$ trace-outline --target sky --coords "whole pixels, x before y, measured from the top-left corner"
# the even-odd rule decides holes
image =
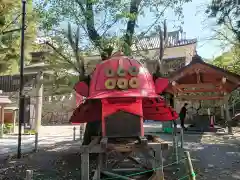
[[[186,32],[186,37],[190,39],[193,38],[198,38],[197,49],[198,54],[204,58],[208,59],[212,59],[214,57],[221,55],[222,52],[227,50],[227,48],[224,50],[220,47],[221,43],[220,41],[206,40],[214,33],[213,28],[214,27],[210,25],[215,22],[208,20],[206,15],[204,11],[209,0],[192,0],[192,2],[188,3],[183,6],[183,8],[184,20],[183,18],[184,23],[182,26],[184,32]],[[174,21],[176,18],[174,14],[171,10],[168,10],[165,14],[165,18],[167,19],[168,31],[176,29],[177,28],[173,28],[174,24],[179,24],[178,22]],[[141,24],[145,24],[146,28],[147,27],[149,23],[147,22],[153,22],[153,17],[149,16],[148,17],[141,20]]]
[[[213,28],[212,24],[215,24],[215,20],[209,20],[205,14],[206,6],[212,0],[192,0],[192,2],[183,5],[183,13],[184,17],[183,22],[185,23],[181,25],[183,30],[186,34],[186,39],[192,39],[197,38],[198,41],[197,46],[197,53],[205,59],[212,59],[220,55],[225,51],[229,50],[231,48],[226,46],[224,50],[220,45],[223,44],[219,41],[207,40],[211,36],[214,34]],[[151,12],[145,12],[145,17],[138,17],[139,27],[135,29],[137,34],[144,32],[152,25],[156,18]],[[178,21],[173,10],[169,9],[165,12],[164,19],[167,19],[168,32],[171,31],[178,30],[178,28],[174,27],[180,25],[180,21]],[[123,25],[118,24],[110,30],[118,34]],[[95,21],[102,21],[103,15],[99,17],[95,17]],[[67,23],[63,21],[63,26],[67,27]],[[123,26],[124,30],[127,27]]]
[[[187,37],[192,38],[196,38],[198,39],[198,43],[197,52],[203,57],[209,59],[220,55],[223,51],[222,47],[220,47],[221,43],[220,41],[213,41],[207,40],[210,35],[214,34],[211,25],[213,23],[205,19],[207,18],[204,12],[205,6],[204,4],[209,0],[193,0],[192,2],[185,5],[184,6],[184,20],[183,29],[186,33]]]

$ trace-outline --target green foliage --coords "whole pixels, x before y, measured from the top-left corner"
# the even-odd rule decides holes
[[[14,127],[12,123],[8,123],[4,124],[3,132],[4,134],[8,134],[8,133],[12,132],[12,131]]]
[[[53,76],[50,76],[50,78],[46,80],[44,80],[44,87],[47,88],[48,95],[57,95],[66,94],[72,92],[73,90],[74,85],[79,81],[79,77],[76,75],[75,75],[68,73],[59,72],[55,71]]]
[[[47,1],[37,1],[37,10],[42,21],[41,27],[43,31],[48,32],[55,28],[58,32],[61,22],[68,22],[80,27],[81,27],[81,36],[84,37],[85,45],[84,49],[88,49],[91,46],[98,49],[103,59],[107,58],[112,54],[113,48],[117,45],[115,41],[119,36],[122,36],[123,43],[119,43],[124,47],[117,47],[117,49],[122,49],[128,51],[130,50],[126,48],[126,44],[131,47],[135,30],[140,22],[136,21],[146,16],[144,15],[148,10],[156,16],[156,21],[153,21],[152,30],[160,24],[164,14],[164,11],[169,8],[176,10],[177,17],[182,17],[182,4],[191,0],[187,0],[181,1],[177,0],[173,1],[169,0],[165,1],[159,0],[132,0],[124,1],[118,0],[114,1],[110,0],[88,0],[84,1],[76,0],[71,1],[65,0],[49,0]],[[118,33],[113,32],[118,28]],[[129,55],[129,52],[125,53]]]
[[[86,80],[85,73],[84,64],[88,64],[85,61],[85,56],[93,55],[96,50],[100,53],[102,60],[109,58],[112,54],[114,50],[122,50],[127,55],[131,55],[131,47],[134,41],[134,37],[138,35],[142,37],[153,29],[156,29],[162,22],[164,15],[165,9],[175,9],[178,18],[182,17],[182,8],[183,3],[190,2],[190,0],[177,0],[173,1],[169,0],[165,1],[159,0],[129,0],[125,1],[119,0],[88,0],[84,1],[78,0],[42,0],[34,2],[36,3],[35,11],[37,12],[40,19],[40,29],[46,36],[50,36],[52,40],[47,40],[43,49],[50,49],[51,52],[46,59],[48,63],[55,73],[55,77],[47,82],[49,84],[53,84],[52,92],[57,93],[65,92],[70,90],[71,86],[79,80]],[[146,17],[145,13],[149,11],[157,17],[147,31],[136,34],[136,29],[141,22],[137,20]],[[69,74],[69,70],[73,70],[79,77],[77,80],[75,75]],[[75,81],[70,86],[66,81]],[[117,28],[118,33],[115,32]],[[68,87],[63,86],[67,84]]]
[[[210,18],[215,18],[218,25],[223,25],[227,27],[227,29],[231,31],[234,35],[236,40],[240,43],[240,6],[235,3],[238,1],[234,0],[212,0],[207,9],[206,12]]]
[[[226,69],[230,69],[231,66],[232,68],[233,58],[232,60],[233,56],[233,53],[231,52],[227,52],[223,53],[220,57],[219,55],[218,57],[214,59],[213,64],[219,67]]]
[[[0,74],[7,74],[12,73],[18,71],[18,64],[20,57],[20,45],[21,37],[20,39],[21,17],[21,1],[15,0],[0,0]],[[36,17],[35,13],[32,10],[32,4],[30,0],[27,3],[27,8],[26,25],[27,27],[25,37],[25,59],[29,61],[29,56],[28,54],[31,50],[31,46],[36,34],[36,27],[35,23]]]
[[[46,55],[45,59],[45,63],[49,65],[49,70],[51,70],[53,74],[48,80],[44,80],[44,84],[48,87],[52,94],[62,94],[71,92],[75,83],[79,81],[81,76],[83,79],[85,76],[84,60],[83,56],[84,56],[79,47],[79,27],[74,31],[69,22],[67,31],[62,30],[62,31],[55,35],[53,35],[49,41],[47,39],[43,45],[36,48],[41,50],[46,51],[49,47],[51,51]]]
[[[240,75],[240,46],[235,45],[229,52],[226,52],[216,58],[211,62],[212,64],[222,68],[230,71],[239,75]],[[229,101],[231,108],[233,105],[234,107],[236,102],[240,102],[239,90],[237,89],[231,93],[231,96]]]
[[[24,134],[27,135],[32,135],[36,134],[36,131],[34,130],[29,129],[31,130],[24,130]]]
[[[225,69],[238,74],[240,75],[240,46],[235,46],[228,52],[226,52],[216,58],[211,62],[212,64]]]

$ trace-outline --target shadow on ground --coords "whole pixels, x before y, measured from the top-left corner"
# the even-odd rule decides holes
[[[34,180],[38,180],[42,179],[47,180],[76,179],[80,179],[80,157],[76,148],[80,146],[80,143],[76,142],[75,143],[69,142],[62,142],[60,143],[56,143],[55,148],[50,148],[41,150],[37,153],[33,153],[24,155],[22,159],[16,160],[4,161],[0,162],[0,179],[5,180],[21,180],[25,179],[26,170],[34,170]]]
[[[183,151],[189,151],[191,155],[194,169],[197,176],[196,180],[240,180],[240,138],[232,136],[212,136],[190,135],[185,135],[184,149],[178,149],[179,156],[179,160],[180,160],[185,158]],[[167,180],[173,180],[188,179],[187,174],[186,166],[184,162],[177,164],[165,168],[165,174]],[[165,154],[166,160],[164,165],[170,164],[176,162],[176,158],[172,152],[172,148],[171,148],[167,155]]]
[[[179,164],[175,164],[176,160],[171,147],[168,151],[164,152],[165,162],[164,161],[165,180],[177,180],[188,179],[186,167],[184,163],[185,161],[184,150],[189,151],[191,155],[194,169],[197,176],[197,180],[240,180],[240,141],[239,137],[229,136],[207,136],[207,137],[200,135],[185,135],[184,138],[185,142],[184,145],[184,149],[179,148],[178,151]],[[37,153],[27,155],[20,160],[2,161],[0,161],[0,180],[23,180],[25,177],[25,173],[27,169],[34,170],[34,180],[76,180],[80,179],[80,156],[78,153],[80,142],[71,142],[66,142],[58,143],[53,147],[43,150],[42,150]],[[161,135],[160,137],[165,140],[172,140],[172,135]]]

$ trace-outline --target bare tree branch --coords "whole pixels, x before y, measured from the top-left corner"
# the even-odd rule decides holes
[[[79,6],[83,14],[84,13],[85,14],[86,12],[86,11],[82,3],[80,1],[82,0],[75,0],[75,1]],[[84,16],[85,16],[85,15],[84,15]]]
[[[163,27],[164,25],[163,32],[160,26],[160,28],[159,37],[160,35],[159,39],[160,37],[160,44],[159,48],[160,54],[159,52],[159,57],[158,61],[155,75],[156,77],[161,76],[161,71],[163,58],[165,49],[167,48],[168,39],[168,35],[166,21],[165,19],[164,22]]]
[[[118,22],[118,20],[116,18],[111,24],[107,26],[107,27],[101,36],[104,36],[111,27],[114,27],[112,26]]]
[[[140,34],[140,38],[143,38],[156,24],[164,14],[166,10],[167,9],[169,4],[171,3],[169,2],[170,3],[166,6],[164,8],[156,18],[156,20],[150,25],[146,31]]]
[[[58,50],[55,46],[48,41],[46,41],[45,44],[52,48],[55,52],[67,62],[71,65],[72,65],[72,67],[77,71],[75,72],[81,73],[81,71],[79,71],[79,70],[75,65],[69,58],[64,55],[59,51]]]
[[[82,11],[86,21],[87,31],[90,38],[93,42],[95,46],[99,49],[102,60],[104,60],[111,56],[113,49],[111,46],[106,45],[102,43],[102,37],[100,36],[95,28],[95,22],[93,8],[93,2],[89,0],[86,1],[86,11],[83,6],[83,5],[79,0],[75,0],[80,7]]]
[[[73,35],[72,37],[73,33],[72,32],[70,23],[68,23],[68,29],[67,38],[69,42],[75,56],[77,64],[78,64],[78,68],[81,69],[81,75],[85,76],[84,75],[85,73],[84,64],[84,60],[80,57],[79,53],[80,53],[79,45],[79,41],[80,29],[78,25],[75,37],[75,40],[73,40]]]
[[[134,32],[135,27],[138,13],[138,9],[141,2],[141,0],[131,0],[130,9],[130,14],[135,15],[135,18],[132,19],[130,18],[127,24],[126,35],[125,33],[124,41],[125,41],[127,45],[131,47],[132,43],[132,39]]]
[[[212,30],[219,36],[221,37],[216,37],[216,35],[214,38],[214,36],[209,39],[212,40],[225,40],[232,44],[233,45],[237,46],[238,45],[240,44],[236,42],[235,41],[230,39],[229,37],[219,30]],[[219,38],[222,37],[224,39]]]

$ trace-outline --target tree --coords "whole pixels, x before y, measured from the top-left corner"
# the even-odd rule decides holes
[[[58,32],[60,23],[65,21],[81,27],[82,36],[90,41],[92,45],[98,49],[103,60],[110,56],[116,44],[116,40],[119,36],[113,32],[116,27],[122,28],[119,31],[121,41],[118,45],[125,51],[125,54],[130,55],[130,48],[133,42],[135,30],[140,22],[136,21],[141,17],[144,17],[146,12],[149,11],[155,14],[156,18],[151,26],[153,28],[159,25],[166,9],[169,8],[176,8],[176,12],[178,15],[182,15],[181,5],[185,2],[189,2],[189,0],[181,1],[157,1],[153,0],[149,1],[145,0],[133,0],[124,2],[120,0],[115,1],[105,0],[88,0],[84,1],[76,0],[72,1],[62,0],[57,1],[53,0],[50,0],[44,3],[40,2],[37,7],[37,9],[42,19],[42,28],[45,32],[54,29]],[[142,32],[139,34],[143,35],[148,32]],[[126,29],[123,27],[126,26]]]
[[[55,74],[49,79],[43,82],[46,85],[50,88],[52,87],[52,89],[48,89],[54,94],[62,94],[73,91],[73,87],[77,81],[86,81],[87,77],[85,76],[84,59],[81,51],[79,47],[79,26],[76,30],[76,32],[73,32],[70,23],[68,25],[67,31],[60,31],[57,35],[53,35],[50,39],[43,40],[43,43],[37,44],[39,45],[35,48],[39,51],[51,51],[45,54],[45,61],[49,66],[50,70]]]
[[[78,63],[78,58],[82,57],[84,54],[83,52],[90,49],[97,49],[100,55],[102,60],[106,60],[111,56],[114,49],[122,50],[127,55],[131,55],[131,46],[133,45],[135,38],[141,39],[142,38],[151,31],[158,29],[163,19],[166,9],[175,9],[178,18],[182,16],[182,5],[186,2],[190,2],[190,0],[130,0],[126,1],[118,0],[113,1],[111,0],[75,0],[71,1],[67,0],[51,0],[47,1],[38,1],[36,11],[38,11],[41,21],[41,30],[46,34],[51,33],[51,36],[58,37],[56,41],[61,43],[54,44],[54,42],[46,41],[46,44],[66,63],[70,64],[75,71],[79,74],[81,80],[89,81],[90,77],[85,77],[84,70],[81,65],[79,69],[72,62]],[[141,31],[138,35],[136,31],[140,23],[139,19],[147,15],[146,13],[154,15],[155,17],[152,24],[148,27],[146,31]],[[61,33],[65,30],[60,27],[61,23],[65,22],[71,23],[75,27],[76,31],[79,36],[79,40],[75,39],[75,44],[69,37],[70,29],[68,24],[68,34]],[[84,143],[88,143],[89,138],[86,134],[93,134],[98,132],[98,125],[88,123],[86,129]],[[167,39],[166,34],[166,22],[165,24],[165,31],[160,33],[160,37],[162,41]],[[65,54],[70,48],[74,59],[71,55],[71,62],[67,59]],[[62,40],[67,38],[68,37],[68,47],[62,48],[60,52],[58,48],[67,44]],[[81,41],[81,48],[79,43],[77,47],[76,44]],[[164,43],[161,44],[162,49],[164,49]],[[114,32],[118,28],[118,33]],[[80,50],[76,54],[76,49]],[[160,51],[163,56],[163,50]],[[159,71],[160,64],[159,62],[158,71]]]
[[[225,27],[229,31],[234,34],[234,39],[236,39],[239,44],[240,42],[240,19],[239,21],[240,13],[240,7],[238,4],[237,6],[237,1],[233,0],[223,0],[225,1],[219,0],[212,0],[210,4],[208,6],[206,12],[210,18],[215,18],[216,20],[217,25]],[[223,37],[227,38],[229,37],[222,33],[218,34],[221,35]]]
[[[226,52],[219,56],[214,59],[211,63],[214,65],[224,69],[228,70],[237,74],[239,74],[240,70],[240,47],[236,46],[234,46],[230,51]]]
[[[15,0],[7,1],[9,0],[0,0],[0,68],[1,74],[9,73],[18,72],[18,62],[20,58],[20,39],[21,17],[21,1]],[[26,41],[25,45],[26,49],[25,60],[29,59],[28,53],[31,51],[31,46],[36,34],[36,28],[35,21],[36,17],[32,10],[32,5],[31,1],[27,2],[26,31],[26,35],[25,37]]]
[[[240,75],[240,46],[234,46],[230,51],[226,52],[212,60],[210,63],[216,66],[230,71],[239,75]],[[239,105],[239,99],[240,101],[239,94],[239,90],[237,89],[231,93],[230,101],[229,99],[230,107],[233,108],[230,106],[235,106],[236,101]]]

